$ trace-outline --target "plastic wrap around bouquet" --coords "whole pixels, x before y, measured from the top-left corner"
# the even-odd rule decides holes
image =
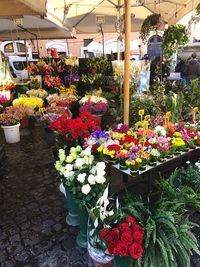
[[[94,115],[98,117],[100,117],[104,115],[107,111],[109,107],[107,100],[105,98],[93,95],[86,95],[86,96],[82,98],[79,102],[80,106],[81,105],[79,109],[80,112],[90,112]]]

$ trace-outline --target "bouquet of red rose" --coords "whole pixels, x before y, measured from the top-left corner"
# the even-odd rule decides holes
[[[91,134],[93,132],[100,129],[100,119],[94,117],[91,113],[87,112],[82,112],[84,113],[80,113],[80,117],[73,119],[69,119],[69,117],[64,114],[50,124],[50,129],[56,132],[56,136],[58,141],[62,142],[65,146],[70,147],[78,145],[83,145],[84,141],[84,138],[89,137]]]
[[[141,226],[140,225],[136,223],[135,217],[127,216],[122,223],[120,223],[112,228],[103,228],[100,233],[100,238],[105,241],[107,246],[107,250],[109,254],[121,256],[125,257],[129,256],[133,258],[134,259],[138,259],[143,255],[142,241],[144,234],[144,233]]]

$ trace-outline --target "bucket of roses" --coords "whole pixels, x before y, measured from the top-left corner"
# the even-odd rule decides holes
[[[96,243],[106,254],[114,257],[115,267],[132,267],[134,262],[138,260],[143,254],[143,249],[142,244],[144,233],[141,226],[137,223],[135,218],[126,214],[121,211],[118,200],[117,198],[116,203],[116,207],[110,203],[110,199],[108,197],[108,189],[107,187],[102,196],[97,202],[95,207],[91,211],[90,217],[93,222],[94,227],[89,233],[89,244],[92,244],[93,247]]]
[[[88,216],[88,212],[95,204],[97,200],[104,190],[107,184],[107,180],[105,176],[106,175],[105,168],[106,167],[104,162],[95,162],[90,148],[83,149],[79,146],[70,148],[70,154],[66,156],[65,151],[60,149],[59,153],[63,155],[61,160],[57,161],[55,166],[61,175],[63,184],[68,187],[74,196],[75,202],[77,203],[79,219],[80,223],[80,232],[77,238],[77,242],[79,246],[83,247],[87,247],[87,232]]]

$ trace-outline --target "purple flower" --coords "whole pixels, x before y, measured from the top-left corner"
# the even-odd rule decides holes
[[[104,130],[96,130],[98,131],[94,131],[92,134],[92,138],[93,137],[97,139],[103,138],[107,139],[110,135],[109,132],[108,132]]]
[[[80,80],[80,76],[77,74],[69,74],[65,76],[64,79],[65,83],[68,84],[68,82],[78,82]]]

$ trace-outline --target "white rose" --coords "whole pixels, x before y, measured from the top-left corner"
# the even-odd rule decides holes
[[[95,176],[95,179],[96,183],[100,184],[104,184],[106,181],[105,177],[103,176]]]
[[[94,159],[94,156],[92,155],[90,156],[88,156],[84,157],[85,162],[87,165],[91,165]]]
[[[91,154],[91,149],[92,148],[88,147],[84,150],[84,152],[86,156],[90,156]]]
[[[79,152],[79,154],[82,150],[81,146],[79,144],[76,148],[76,152]]]
[[[69,156],[67,156],[66,161],[68,163],[70,163],[74,160],[73,157]]]
[[[62,163],[65,159],[67,157],[65,155],[65,151],[63,149],[59,149],[59,158]]]
[[[104,176],[105,175],[105,171],[104,171],[106,166],[105,163],[106,162],[98,162],[96,166],[97,172],[97,176]]]
[[[73,167],[73,165],[71,164],[66,164],[65,166],[65,170],[70,171],[72,171]]]
[[[80,158],[78,158],[77,160],[76,158],[75,164],[77,168],[81,168],[84,164],[85,163],[84,159]]]
[[[83,185],[81,189],[82,193],[86,195],[91,191],[91,186],[88,184],[84,185]]]
[[[63,174],[65,178],[71,177],[74,176],[74,171],[70,171],[70,172],[65,170]]]
[[[77,180],[81,183],[83,183],[85,181],[86,173],[81,173],[77,176]]]
[[[94,175],[90,174],[88,177],[88,181],[90,185],[94,185],[96,182],[95,183],[95,179]]]
[[[70,149],[70,153],[76,153],[76,148],[75,147],[71,147]]]

